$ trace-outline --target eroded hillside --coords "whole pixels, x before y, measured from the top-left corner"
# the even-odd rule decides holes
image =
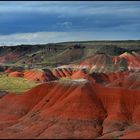
[[[23,79],[29,82],[33,82],[38,85],[33,87],[29,90],[17,95],[11,91],[4,93],[3,91],[0,95],[0,138],[12,138],[16,139],[23,138],[36,138],[59,139],[102,139],[106,138],[111,139],[117,138],[121,139],[126,138],[140,138],[140,59],[140,50],[139,41],[97,42],[81,42],[80,44],[74,43],[64,43],[43,45],[27,46],[18,46],[1,48],[0,58],[1,66],[1,74],[5,74],[9,78]]]

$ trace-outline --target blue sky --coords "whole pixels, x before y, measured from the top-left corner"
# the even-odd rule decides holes
[[[66,1],[68,2],[60,1],[14,1],[4,1],[0,3],[0,44],[26,44],[45,43],[66,41],[95,40],[117,40],[124,39],[122,40],[129,39],[140,39],[140,1],[97,1]]]

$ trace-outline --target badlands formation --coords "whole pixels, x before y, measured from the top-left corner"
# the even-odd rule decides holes
[[[140,138],[140,55],[136,52],[129,53],[128,51],[121,54],[113,56],[103,53],[97,53],[84,59],[78,63],[67,64],[54,67],[53,69],[41,70],[29,69],[31,70],[24,70],[6,69],[5,72],[10,77],[15,77],[24,78],[28,80],[39,82],[39,85],[22,94],[8,93],[0,98],[0,138],[12,138],[16,139],[23,138],[36,138],[59,139],[102,139],[107,138],[112,139],[117,138],[121,139],[130,138]],[[4,58],[0,60],[3,62]]]

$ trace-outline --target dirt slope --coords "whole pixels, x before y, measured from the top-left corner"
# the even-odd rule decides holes
[[[105,136],[109,133],[117,132],[116,137],[128,135],[129,131],[134,132],[133,127],[135,127],[135,131],[139,131],[140,119],[139,117],[140,113],[140,92],[136,90],[133,90],[109,88],[104,87],[100,88],[95,84],[86,80],[82,79],[80,80],[70,81],[66,83],[65,81],[57,82],[52,82],[40,85],[36,87],[22,95],[18,95],[10,94],[3,97],[0,101],[0,106],[1,110],[0,115],[0,137],[3,138],[68,138],[96,138]],[[109,137],[113,137],[111,133]]]

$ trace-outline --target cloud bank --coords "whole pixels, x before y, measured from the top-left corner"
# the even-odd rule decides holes
[[[0,44],[1,46],[6,45],[12,45],[29,44],[38,44],[55,43],[61,42],[74,41],[84,41],[101,40],[130,40],[132,39],[137,40],[139,39],[138,34],[135,34],[135,36],[131,35],[131,31],[126,33],[130,34],[130,36],[129,38],[125,36],[118,32],[114,33],[110,32],[111,33],[103,32],[101,33],[103,34],[96,32],[37,32],[35,33],[22,33],[6,35],[0,35]]]
[[[110,39],[140,39],[140,2],[138,1],[93,1],[66,1],[68,2],[60,1],[15,1],[0,2],[0,44],[5,43],[15,43],[23,42],[27,43],[40,42],[40,43],[44,42],[59,41],[59,42],[67,40],[78,40]]]

